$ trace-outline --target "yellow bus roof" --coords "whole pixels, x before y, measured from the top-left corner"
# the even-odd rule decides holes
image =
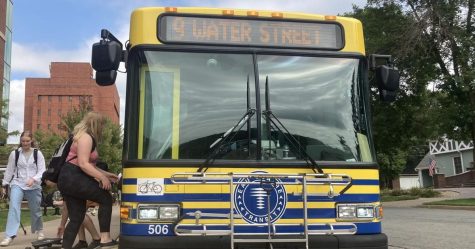
[[[357,19],[337,16],[329,16],[305,13],[293,12],[264,11],[260,10],[231,9],[221,8],[185,7],[178,7],[174,8],[168,7],[148,7],[134,10],[131,16],[130,31],[129,41],[132,47],[145,44],[161,44],[157,37],[157,19],[160,14],[165,13],[192,14],[217,15],[226,16],[222,13],[231,13],[235,17],[250,17],[255,18],[257,14],[258,17],[271,18],[278,18],[281,20],[290,19],[312,21],[332,21],[340,23],[343,27],[344,31],[344,48],[338,51],[365,54],[363,31],[361,22]]]

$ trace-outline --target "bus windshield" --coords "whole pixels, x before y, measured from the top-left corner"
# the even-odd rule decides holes
[[[338,161],[353,162],[372,161],[372,154],[368,140],[368,131],[361,79],[360,59],[258,54],[237,54],[152,51],[142,51],[136,72],[140,90],[138,116],[139,131],[135,141],[130,141],[138,144],[137,158],[147,160],[178,159],[189,159],[206,160],[212,155],[213,159],[236,160],[303,160],[307,154],[317,161]],[[251,110],[253,115],[245,116]]]

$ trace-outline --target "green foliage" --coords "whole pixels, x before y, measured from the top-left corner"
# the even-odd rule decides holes
[[[430,198],[437,197],[441,196],[441,193],[430,188],[412,188],[408,190],[393,190],[385,189],[381,191],[381,198],[383,202],[386,201],[390,201],[409,200],[421,198]]]
[[[101,141],[98,142],[98,149],[100,160],[107,163],[109,167],[109,171],[116,173],[118,173],[121,171],[122,147],[122,129],[120,125],[114,123],[108,119],[107,123],[103,130]]]
[[[3,146],[0,146],[0,164],[2,165],[6,165],[8,162],[8,158],[11,152],[12,151],[14,150],[19,146],[15,145],[7,145]],[[0,179],[2,179],[1,177]]]
[[[346,14],[361,20],[363,24],[367,54],[389,54],[393,56],[395,64],[401,74],[401,86],[396,102],[389,104],[379,102],[376,86],[372,86],[373,133],[378,162],[381,166],[383,185],[389,186],[390,181],[401,172],[409,159],[413,165],[428,151],[428,141],[437,139],[445,134],[452,138],[463,140],[475,136],[474,125],[475,96],[474,69],[473,64],[475,56],[473,22],[467,19],[467,13],[473,13],[474,1],[469,1],[370,0],[364,8],[354,7],[353,13]],[[468,98],[472,92],[472,99]]]
[[[57,134],[52,133],[50,132],[46,132],[41,130],[37,130],[34,134],[34,137],[38,147],[44,155],[46,163],[48,163],[52,155],[57,147],[63,142],[65,138]]]
[[[404,86],[402,94],[425,97],[424,90],[430,82],[433,92],[429,94],[429,110],[428,114],[432,116],[427,124],[432,125],[419,131],[437,131],[425,134],[429,139],[436,139],[441,136],[459,140],[475,140],[475,23],[475,1],[458,0],[446,1],[400,0],[370,0],[365,9],[356,13],[365,12],[369,9],[383,10],[394,13],[398,12],[408,20],[410,25],[394,26],[396,32],[403,35],[404,39],[398,39],[401,35],[393,36],[398,41],[394,45],[392,54],[399,58],[396,62],[397,66],[403,69],[403,80],[408,87]],[[386,22],[394,25],[393,20],[385,19],[380,19],[379,23],[382,27],[382,32],[386,32]],[[377,20],[368,18],[369,22],[373,22]],[[371,39],[367,38],[378,42],[378,38]]]

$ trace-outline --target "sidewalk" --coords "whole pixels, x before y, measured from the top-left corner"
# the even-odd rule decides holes
[[[8,247],[0,247],[0,248],[11,249],[25,249],[25,247],[31,247],[31,242],[36,240],[36,235],[31,234],[30,226],[25,227],[28,235],[24,235],[23,230],[19,229],[17,236],[13,241]],[[115,205],[114,204],[113,209],[111,225],[111,235],[114,239],[118,237],[120,229],[119,224],[120,226],[119,211],[119,206]],[[46,222],[43,223],[44,233],[47,238],[52,237],[56,237],[57,228],[60,222],[60,219],[58,215],[58,219]],[[98,230],[99,226],[98,227],[97,213],[96,216],[91,216]],[[86,231],[86,235],[89,243],[91,239],[89,235]],[[4,231],[0,235],[0,239],[4,239]]]
[[[429,205],[423,205],[424,203],[443,200],[456,199],[475,198],[475,188],[444,188],[440,189],[435,189],[443,194],[441,197],[431,198],[421,198],[414,200],[395,201],[389,202],[384,202],[382,207],[420,207],[430,208],[453,209],[475,210],[475,207],[467,207],[451,206]]]

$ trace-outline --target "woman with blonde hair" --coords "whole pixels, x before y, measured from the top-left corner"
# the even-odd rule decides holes
[[[8,188],[10,193],[10,199],[8,215],[5,233],[5,238],[0,243],[0,247],[8,246],[16,235],[20,225],[21,211],[21,203],[24,197],[28,201],[31,217],[31,233],[37,233],[39,239],[44,239],[42,218],[42,214],[40,206],[41,202],[41,177],[45,169],[45,162],[43,154],[38,149],[34,148],[35,146],[32,133],[29,131],[24,131],[20,136],[20,144],[19,148],[11,152],[9,157],[7,166],[2,183],[3,193],[8,194]]]
[[[63,197],[66,201],[70,221],[64,231],[62,248],[72,248],[73,243],[86,214],[86,202],[89,200],[99,203],[99,210],[98,215],[101,238],[100,247],[108,247],[117,244],[110,236],[110,228],[112,208],[112,197],[109,191],[111,188],[111,183],[117,181],[117,175],[104,171],[96,167],[98,157],[98,153],[96,149],[96,142],[101,140],[102,131],[106,121],[105,117],[98,113],[94,112],[89,112],[84,117],[75,127],[73,133],[73,140],[68,157],[60,172],[58,182],[58,187]]]

